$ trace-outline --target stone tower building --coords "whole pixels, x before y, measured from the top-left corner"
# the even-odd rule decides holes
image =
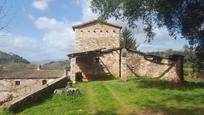
[[[126,81],[127,76],[152,77],[158,77],[169,80],[174,81],[183,81],[182,61],[183,57],[178,55],[175,55],[167,57],[163,57],[151,55],[147,55],[147,54],[129,49],[121,48],[119,40],[119,34],[122,27],[108,23],[95,20],[78,25],[72,27],[75,32],[75,52],[68,55],[71,62],[70,78],[73,82],[78,81],[87,81],[96,79],[100,79],[106,76],[120,77]]]
[[[74,26],[73,25],[73,29],[75,32],[75,53],[69,55],[71,62],[71,80],[72,78],[75,82],[75,78],[79,80],[86,81],[93,79],[95,78],[93,77],[108,76],[106,75],[113,76],[119,76],[119,53],[116,51],[106,55],[100,56],[96,54],[100,52],[109,49],[115,49],[120,47],[119,40],[119,35],[121,28],[120,26],[117,26],[109,23],[97,21],[98,20],[94,20],[89,22]]]
[[[82,52],[94,50],[99,49],[107,49],[118,48],[119,46],[119,34],[121,27],[107,23],[95,20],[86,23],[75,26],[73,26],[73,30],[75,31],[75,52]]]

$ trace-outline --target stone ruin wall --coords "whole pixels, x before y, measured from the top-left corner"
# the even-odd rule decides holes
[[[93,24],[91,24],[84,27],[75,29],[75,52],[82,52],[87,51],[104,48],[108,49],[115,48],[119,47],[119,34],[120,30],[121,29],[117,28],[103,24],[97,23]]]
[[[100,79],[100,77],[109,76],[119,77],[119,75],[122,79],[126,79],[131,76],[144,77],[152,77],[164,79],[170,81],[180,81],[181,79],[179,74],[181,70],[178,69],[177,65],[177,61],[174,61],[167,58],[162,58],[157,62],[151,60],[156,57],[158,56],[153,56],[147,57],[147,55],[142,53],[138,53],[130,51],[127,50],[126,55],[127,56],[123,56],[123,50],[120,56],[120,50],[117,50],[112,52],[104,53],[102,55],[98,56],[100,59],[99,63],[96,62],[96,56],[84,57],[78,59],[80,60],[76,60],[76,66],[75,64],[74,69],[72,68],[74,74],[76,72],[81,72],[83,77],[83,81],[86,81],[93,80],[96,78]]]
[[[126,57],[122,57],[122,58],[126,58],[126,76],[132,76],[149,77],[161,77],[159,78],[171,81],[179,81],[179,77],[176,71],[176,66],[175,62],[166,58],[162,58],[160,61],[162,62],[160,63],[159,63],[152,61],[146,59],[144,54],[141,54],[130,51],[128,51]]]
[[[113,76],[118,77],[119,75],[119,61],[120,51],[118,50],[119,51],[115,51],[101,55],[97,57],[83,57],[76,60],[75,72],[82,72],[83,80],[84,81],[88,81],[94,79],[100,79],[100,77],[109,76]],[[99,58],[99,62],[97,62],[96,58]]]
[[[106,67],[104,67],[104,70],[110,73],[112,75],[110,76],[119,77],[120,75],[120,50],[116,50],[118,51],[112,51],[114,52],[107,53],[101,56],[100,57],[100,58]]]

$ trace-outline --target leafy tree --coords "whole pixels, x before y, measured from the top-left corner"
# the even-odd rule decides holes
[[[133,34],[131,30],[128,28],[127,27],[123,28],[123,29],[120,36],[120,46],[126,48],[130,49],[137,50],[138,46],[136,43],[136,39],[135,39]]]
[[[162,55],[167,56],[174,54],[176,52],[172,49],[167,49],[164,53],[164,54]]]
[[[204,7],[204,0],[91,0],[91,7],[93,11],[100,14],[99,18],[103,19],[107,19],[111,17],[115,17],[116,19],[127,20],[130,27],[136,27],[135,21],[142,20],[144,27],[144,33],[145,31],[149,42],[154,38],[155,34],[153,31],[155,27],[162,27],[164,26],[168,28],[169,34],[175,38],[181,37],[187,39],[190,45],[196,52],[196,59],[197,59],[195,68],[197,68],[198,72],[202,72],[204,69],[202,62],[204,62]]]

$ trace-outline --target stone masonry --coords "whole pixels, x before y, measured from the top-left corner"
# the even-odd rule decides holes
[[[94,21],[92,22],[86,23],[85,25],[81,25],[73,27],[73,28],[75,32],[75,52],[80,52],[89,51],[102,48],[110,49],[113,48],[117,48],[120,46],[119,41],[119,34],[121,27],[117,27],[108,25],[98,21]]]
[[[75,31],[75,52],[68,55],[71,61],[70,79],[74,82],[79,81],[87,81],[101,78],[105,76],[110,76],[119,77],[126,81],[128,76],[149,77],[159,77],[162,79],[173,81],[183,81],[182,64],[182,56],[176,55],[168,57],[168,58],[150,55],[140,52],[131,50],[131,49],[120,48],[119,35],[121,27],[108,23],[95,20],[79,25],[73,26],[73,30]]]

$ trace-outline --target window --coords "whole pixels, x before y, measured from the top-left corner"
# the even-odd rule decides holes
[[[47,84],[47,80],[42,80],[42,85],[43,85]]]
[[[83,32],[83,30],[79,31],[82,32]]]
[[[101,29],[100,32],[103,32]]]
[[[105,31],[108,33],[108,30]]]
[[[113,30],[114,33],[117,31]]]
[[[20,81],[15,81],[15,85],[20,85]]]

